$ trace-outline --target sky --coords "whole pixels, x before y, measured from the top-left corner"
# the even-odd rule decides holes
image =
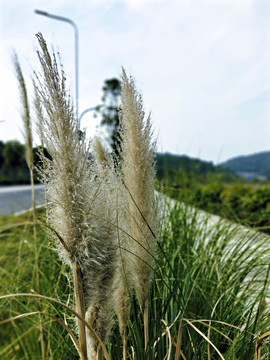
[[[49,48],[60,52],[71,93],[74,94],[75,75],[74,54],[74,31],[70,24],[35,14],[34,9],[69,18],[77,24],[79,31],[79,114],[89,107],[93,107],[101,103],[103,81],[115,77],[120,78],[122,66],[134,77],[138,90],[142,93],[146,113],[151,112],[154,133],[157,139],[158,151],[182,154],[218,163],[236,156],[270,150],[270,0],[79,0],[23,0],[0,0],[0,141],[15,139],[22,141],[19,94],[12,59],[14,49],[19,57],[30,97],[32,93],[32,71],[39,69],[37,58],[38,43],[35,34],[40,31],[46,40]],[[87,129],[87,136],[92,137],[99,129],[100,118],[93,118],[93,111],[82,117],[82,128]],[[33,121],[36,115],[32,112]]]

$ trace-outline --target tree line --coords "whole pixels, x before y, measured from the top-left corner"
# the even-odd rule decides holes
[[[262,182],[246,181],[238,177],[228,177],[223,174],[213,173],[208,173],[204,175],[185,171],[184,169],[178,169],[180,170],[168,179],[160,179],[161,190],[170,196],[196,208],[204,210],[209,213],[217,215],[250,228],[255,229],[270,234],[270,185],[269,181]]]
[[[120,144],[118,134],[120,128],[119,123],[118,109],[120,101],[121,87],[120,80],[116,78],[112,78],[104,81],[102,89],[103,94],[102,97],[102,106],[97,106],[95,111],[101,115],[101,125],[105,128],[107,136],[105,139],[113,152],[118,156],[119,154],[119,148]],[[25,151],[25,146],[16,140],[11,140],[6,142],[0,141],[0,185],[29,184],[30,178],[29,169],[26,162]],[[40,159],[38,154],[40,150],[40,146],[38,146],[33,148],[33,152],[34,166],[37,167],[39,163]],[[36,170],[34,175],[35,179],[35,182],[38,182],[38,176]],[[45,148],[43,149],[45,156],[49,156]]]
[[[25,145],[21,143],[17,140],[11,140],[6,142],[0,141],[0,185],[28,184],[30,183],[30,178],[29,169],[27,165],[25,153]],[[41,146],[33,147],[33,154],[34,166],[36,167],[40,166],[40,156],[38,155],[41,150]],[[38,176],[36,171],[35,174],[35,182],[38,182]],[[45,155],[48,156],[46,149],[43,149]]]

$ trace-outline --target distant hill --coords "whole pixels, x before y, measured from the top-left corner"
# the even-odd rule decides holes
[[[270,176],[270,151],[266,151],[245,156],[239,156],[228,160],[220,164],[219,165],[225,168],[230,169],[238,173],[250,173],[257,174],[263,176]]]
[[[167,175],[175,175],[178,173],[183,172],[197,176],[204,176],[210,173],[215,174],[220,174],[224,176],[233,177],[237,175],[232,170],[219,166],[215,166],[212,162],[204,161],[200,159],[195,158],[191,158],[185,155],[176,155],[168,153],[157,153],[156,160],[157,177],[162,178]]]

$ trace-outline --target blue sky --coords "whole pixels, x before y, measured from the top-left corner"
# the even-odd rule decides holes
[[[74,53],[73,30],[70,25],[34,14],[34,9],[39,9],[70,18],[79,26],[79,114],[87,108],[99,104],[102,94],[101,88],[105,79],[120,76],[122,66],[134,76],[138,88],[143,94],[146,112],[151,111],[159,151],[167,151],[217,162],[223,161],[234,156],[270,150],[270,101],[270,2],[266,0],[93,0],[64,1],[16,0],[10,1],[0,0],[0,121],[0,140],[19,138],[22,142],[19,97],[11,59],[12,49],[17,51],[31,96],[31,72],[38,67],[36,56],[37,44],[35,33],[42,32],[49,46],[60,52],[72,92],[74,92]],[[93,135],[100,121],[89,113],[83,117],[82,127],[87,127],[89,137]]]

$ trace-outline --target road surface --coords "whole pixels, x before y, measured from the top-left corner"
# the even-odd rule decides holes
[[[0,215],[10,214],[14,214],[21,211],[31,208],[32,204],[31,185],[23,185],[21,186],[0,186]],[[40,205],[44,203],[44,185],[36,185],[35,187],[36,205]]]

